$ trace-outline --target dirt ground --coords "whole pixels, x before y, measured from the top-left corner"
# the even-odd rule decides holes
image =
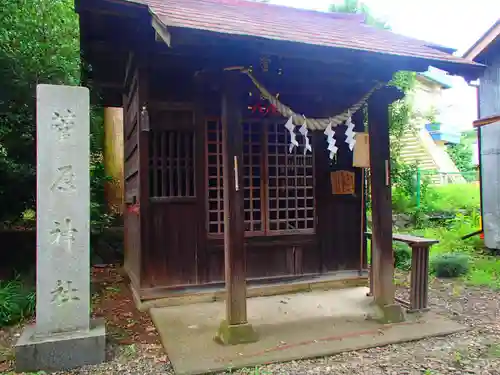
[[[121,360],[125,361],[139,355],[149,358],[161,367],[167,365],[168,361],[160,343],[156,330],[148,314],[138,311],[135,307],[130,289],[121,269],[116,265],[102,267],[92,267],[92,303],[93,317],[104,317],[106,322],[108,349],[107,357],[110,361]],[[0,374],[7,374],[13,370],[13,359],[12,346],[19,336],[22,329],[21,325],[16,327],[0,330]],[[87,372],[91,374],[106,373],[108,372]],[[29,321],[22,324],[28,324],[33,322]]]
[[[263,366],[259,369],[232,371],[233,374],[296,374],[369,375],[388,374],[455,375],[470,374],[487,375],[491,374],[500,375],[500,292],[484,288],[469,287],[460,281],[431,279],[430,301],[433,311],[446,315],[470,327],[469,331],[447,337],[427,339],[416,342],[340,354],[335,356]],[[136,311],[127,283],[117,267],[93,268],[93,315],[106,317],[108,334],[108,361],[101,365],[82,368],[59,374],[143,374],[174,374],[148,314]],[[20,327],[0,330],[0,374],[12,374],[13,357],[11,347],[19,335]],[[398,297],[405,297],[408,292],[408,274],[397,274]]]

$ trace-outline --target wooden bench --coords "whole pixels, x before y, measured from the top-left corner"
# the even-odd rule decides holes
[[[393,234],[393,241],[404,243],[410,246],[412,250],[411,278],[410,287],[410,302],[397,298],[395,300],[409,310],[407,312],[419,312],[428,310],[428,284],[429,262],[429,250],[432,245],[438,243],[438,240],[430,239],[404,234]],[[373,295],[373,262],[371,262],[370,269],[370,295]],[[370,240],[372,237],[372,233],[367,231],[366,236]],[[370,250],[373,251],[373,245]]]

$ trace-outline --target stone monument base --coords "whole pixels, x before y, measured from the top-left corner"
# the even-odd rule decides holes
[[[67,370],[86,365],[98,364],[105,361],[105,353],[106,341],[105,324],[103,319],[91,320],[91,329],[87,332],[72,332],[50,335],[42,338],[34,336],[35,330],[34,326],[27,326],[15,346],[16,368],[16,372],[34,372],[42,370],[49,371],[54,371]]]

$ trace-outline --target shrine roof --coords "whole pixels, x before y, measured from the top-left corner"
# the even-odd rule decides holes
[[[359,14],[331,13],[307,10],[244,0],[136,0],[132,2],[148,5],[151,13],[157,17],[165,27],[197,29],[226,34],[251,36],[274,40],[288,41],[322,46],[342,48],[418,58],[464,65],[474,65],[471,61],[450,53],[451,49],[397,34],[389,30],[366,25],[364,16]]]

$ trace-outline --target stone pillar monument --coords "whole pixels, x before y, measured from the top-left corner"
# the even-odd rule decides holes
[[[37,90],[37,253],[36,324],[25,329],[16,346],[16,371],[21,372],[44,370],[55,371],[104,362],[105,357],[105,329],[103,321],[90,321],[90,274],[89,233],[90,199],[89,174],[89,93],[88,88],[51,85],[38,85]]]

